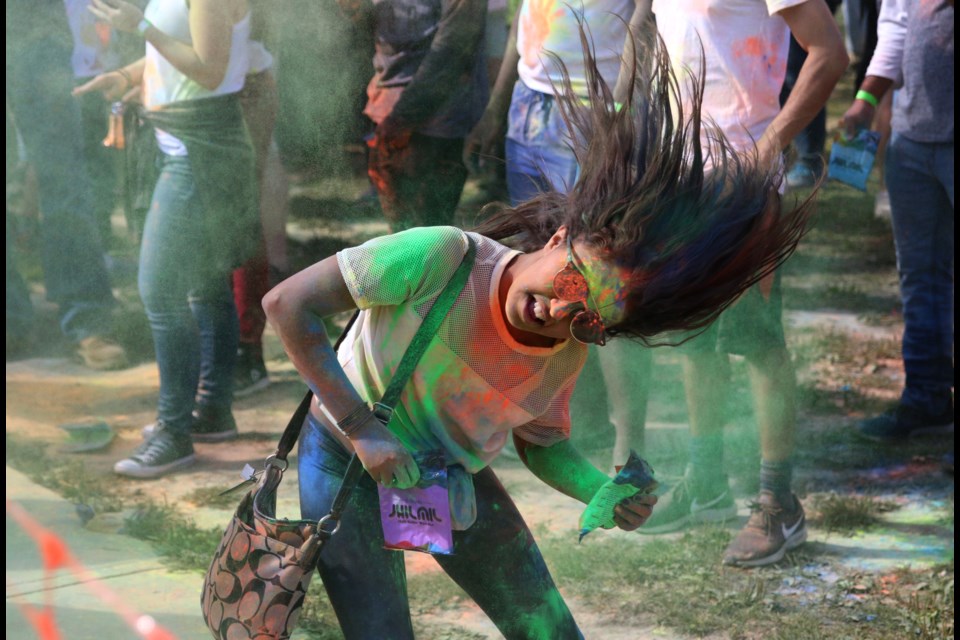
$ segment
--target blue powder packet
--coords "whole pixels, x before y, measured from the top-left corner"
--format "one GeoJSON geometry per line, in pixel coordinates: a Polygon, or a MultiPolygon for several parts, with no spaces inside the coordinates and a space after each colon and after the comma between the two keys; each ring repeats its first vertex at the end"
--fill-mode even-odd
{"type": "Polygon", "coordinates": [[[828,168],[828,178],[841,182],[862,191],[866,191],[866,184],[873,166],[879,143],[881,137],[879,132],[862,129],[850,140],[841,134],[833,143],[831,150],[828,168]]]}

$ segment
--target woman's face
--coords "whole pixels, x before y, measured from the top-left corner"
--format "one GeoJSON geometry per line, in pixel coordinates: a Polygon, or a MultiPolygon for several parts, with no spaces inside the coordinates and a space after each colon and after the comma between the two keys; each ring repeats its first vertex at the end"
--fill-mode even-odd
{"type": "Polygon", "coordinates": [[[625,302],[629,272],[603,260],[593,248],[578,241],[572,242],[572,252],[568,250],[566,229],[561,227],[540,252],[519,257],[510,268],[511,276],[504,300],[504,313],[511,332],[519,342],[533,346],[551,346],[557,341],[571,338],[571,324],[576,314],[586,308],[598,312],[604,327],[611,327],[624,320],[625,302]],[[572,260],[574,270],[584,276],[588,290],[586,300],[568,301],[560,298],[554,287],[556,275],[572,260]]]}

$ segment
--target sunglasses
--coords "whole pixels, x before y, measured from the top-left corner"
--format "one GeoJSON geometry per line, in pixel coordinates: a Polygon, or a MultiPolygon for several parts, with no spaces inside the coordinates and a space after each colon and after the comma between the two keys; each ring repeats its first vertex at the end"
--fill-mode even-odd
{"type": "Polygon", "coordinates": [[[584,275],[575,265],[571,239],[568,234],[567,240],[568,260],[567,265],[555,275],[553,282],[553,291],[558,298],[566,302],[583,302],[583,309],[574,314],[570,327],[571,335],[580,343],[588,344],[605,345],[605,327],[599,313],[588,307],[587,302],[588,297],[594,302],[593,306],[598,307],[590,294],[587,281],[584,275]]]}

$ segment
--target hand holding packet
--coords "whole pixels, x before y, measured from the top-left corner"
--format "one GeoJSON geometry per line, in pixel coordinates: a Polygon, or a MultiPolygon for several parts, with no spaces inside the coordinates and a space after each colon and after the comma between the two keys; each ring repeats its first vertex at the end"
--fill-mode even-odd
{"type": "Polygon", "coordinates": [[[650,493],[660,485],[655,478],[653,468],[635,452],[631,450],[627,463],[619,470],[616,476],[600,488],[580,516],[579,527],[580,533],[579,542],[589,533],[597,528],[609,529],[615,527],[614,510],[619,503],[640,493],[650,493]]]}
{"type": "Polygon", "coordinates": [[[378,485],[385,548],[399,550],[412,550],[435,554],[453,554],[452,527],[449,502],[447,469],[442,450],[415,453],[414,458],[420,470],[420,480],[416,486],[408,489],[399,489],[378,485]]]}

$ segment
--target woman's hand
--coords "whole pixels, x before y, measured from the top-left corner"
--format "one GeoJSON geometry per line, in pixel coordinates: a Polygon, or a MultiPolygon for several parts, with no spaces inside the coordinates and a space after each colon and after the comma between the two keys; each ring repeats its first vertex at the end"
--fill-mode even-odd
{"type": "Polygon", "coordinates": [[[364,467],[374,480],[387,487],[404,489],[414,487],[420,479],[420,471],[411,454],[394,435],[371,414],[370,418],[351,439],[353,447],[364,467]]]}
{"type": "Polygon", "coordinates": [[[123,0],[91,0],[88,10],[101,21],[106,23],[118,30],[131,33],[136,32],[137,27],[144,16],[143,12],[135,5],[123,0]]]}
{"type": "Polygon", "coordinates": [[[632,531],[643,525],[652,514],[653,506],[657,503],[658,497],[652,494],[639,494],[622,501],[614,508],[614,519],[618,527],[626,531],[632,531]]]}

